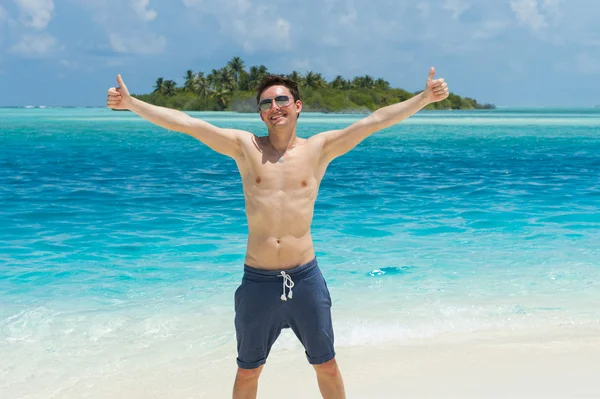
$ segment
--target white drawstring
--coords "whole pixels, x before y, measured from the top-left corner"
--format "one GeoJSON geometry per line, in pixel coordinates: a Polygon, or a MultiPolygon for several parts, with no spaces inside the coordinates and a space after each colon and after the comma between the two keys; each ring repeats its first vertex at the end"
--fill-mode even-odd
{"type": "Polygon", "coordinates": [[[293,294],[292,289],[294,287],[294,283],[290,275],[283,271],[281,271],[281,275],[277,277],[283,277],[283,293],[281,296],[281,300],[286,302],[288,298],[292,299],[293,294]],[[289,292],[287,298],[286,297],[286,286],[289,290],[289,292]]]}

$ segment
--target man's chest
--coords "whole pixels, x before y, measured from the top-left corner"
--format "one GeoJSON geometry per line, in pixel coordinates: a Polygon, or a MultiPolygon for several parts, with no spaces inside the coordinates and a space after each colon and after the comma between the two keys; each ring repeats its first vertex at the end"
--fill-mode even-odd
{"type": "Polygon", "coordinates": [[[280,156],[264,146],[254,144],[251,148],[246,148],[244,160],[238,163],[245,191],[266,192],[283,191],[287,193],[296,193],[301,196],[317,190],[324,172],[319,166],[319,153],[312,143],[306,141],[300,145],[280,156]]]}
{"type": "Polygon", "coordinates": [[[245,190],[262,191],[269,191],[302,192],[315,190],[318,186],[319,182],[315,174],[314,168],[309,165],[305,165],[295,162],[288,162],[288,164],[254,164],[242,171],[242,179],[245,190]]]}

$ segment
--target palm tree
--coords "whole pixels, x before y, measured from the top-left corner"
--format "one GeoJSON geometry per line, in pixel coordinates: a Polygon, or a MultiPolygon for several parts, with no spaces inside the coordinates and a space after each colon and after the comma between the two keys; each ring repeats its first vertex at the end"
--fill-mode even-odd
{"type": "Polygon", "coordinates": [[[198,73],[195,78],[194,91],[200,98],[206,98],[208,95],[210,90],[210,86],[206,77],[205,77],[203,72],[198,72],[198,73]]]}
{"type": "Polygon", "coordinates": [[[368,75],[364,76],[358,76],[352,79],[351,86],[354,88],[369,88],[373,81],[372,80],[368,75]]]}
{"type": "Polygon", "coordinates": [[[240,82],[241,74],[246,71],[243,69],[245,68],[244,61],[239,57],[233,57],[229,62],[227,65],[232,72],[236,83],[236,87],[240,85],[240,82]]]}
{"type": "Polygon", "coordinates": [[[381,78],[378,78],[374,83],[375,88],[381,89],[385,89],[386,90],[390,88],[390,83],[385,80],[381,78]]]}
{"type": "Polygon", "coordinates": [[[216,90],[212,92],[211,97],[216,101],[222,111],[223,110],[227,108],[227,107],[229,91],[221,87],[216,90]]]}
{"type": "Polygon", "coordinates": [[[323,87],[325,85],[325,81],[320,73],[315,73],[311,71],[308,71],[305,76],[304,79],[304,83],[306,87],[315,88],[323,87]]]}
{"type": "Polygon", "coordinates": [[[237,82],[234,75],[233,70],[228,67],[223,67],[218,72],[218,79],[221,86],[225,89],[229,91],[234,91],[237,87],[237,82]]]}
{"type": "Polygon", "coordinates": [[[176,82],[172,80],[166,80],[163,85],[164,89],[164,95],[168,97],[173,96],[175,93],[176,86],[176,82]]]}
{"type": "Polygon", "coordinates": [[[218,70],[214,69],[212,69],[210,73],[207,76],[207,80],[211,88],[214,89],[218,88],[220,86],[219,77],[218,79],[219,74],[218,70]]]}
{"type": "Polygon", "coordinates": [[[327,86],[327,82],[326,81],[323,77],[321,73],[317,73],[316,76],[316,80],[319,88],[320,87],[325,87],[327,86]]]}
{"type": "Polygon", "coordinates": [[[257,66],[252,66],[249,71],[248,82],[248,87],[250,90],[254,90],[258,85],[258,83],[260,79],[259,75],[258,68],[257,66]]]}
{"type": "Polygon", "coordinates": [[[261,76],[263,77],[269,74],[267,67],[263,65],[259,65],[258,67],[258,71],[261,76]]]}
{"type": "Polygon", "coordinates": [[[367,75],[366,74],[363,78],[363,83],[365,88],[369,88],[369,89],[374,87],[374,80],[371,76],[367,75]]]}
{"type": "Polygon", "coordinates": [[[341,75],[337,75],[335,79],[332,81],[331,81],[329,85],[334,89],[345,89],[347,86],[347,82],[341,75]]]}
{"type": "Polygon", "coordinates": [[[298,85],[299,86],[303,86],[304,84],[304,80],[301,74],[298,72],[294,70],[294,71],[286,76],[287,78],[292,80],[296,82],[298,85]]]}
{"type": "Polygon", "coordinates": [[[164,90],[164,79],[161,77],[159,77],[156,81],[154,88],[155,86],[153,93],[162,93],[164,90]]]}
{"type": "Polygon", "coordinates": [[[191,70],[187,70],[185,76],[184,75],[185,82],[184,87],[184,91],[188,92],[192,92],[194,91],[195,81],[195,77],[196,79],[194,72],[191,70]]]}
{"type": "Polygon", "coordinates": [[[263,79],[268,75],[268,69],[263,65],[258,66],[251,66],[249,73],[249,87],[251,90],[255,90],[263,79]]]}
{"type": "Polygon", "coordinates": [[[239,75],[238,85],[238,89],[242,91],[250,91],[249,82],[249,74],[244,70],[242,70],[239,75]]]}

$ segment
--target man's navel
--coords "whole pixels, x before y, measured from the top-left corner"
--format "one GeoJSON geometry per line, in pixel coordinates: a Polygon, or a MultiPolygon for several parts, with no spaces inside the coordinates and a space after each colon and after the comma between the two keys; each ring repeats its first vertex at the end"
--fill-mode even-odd
{"type": "Polygon", "coordinates": [[[260,184],[262,180],[260,176],[257,176],[255,180],[256,184],[260,184]]]}

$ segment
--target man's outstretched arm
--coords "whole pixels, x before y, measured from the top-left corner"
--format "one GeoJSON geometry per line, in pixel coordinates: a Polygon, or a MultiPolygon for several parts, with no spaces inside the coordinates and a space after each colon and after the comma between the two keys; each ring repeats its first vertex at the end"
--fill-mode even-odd
{"type": "Polygon", "coordinates": [[[433,79],[435,71],[433,67],[431,67],[425,90],[419,94],[405,101],[378,109],[368,116],[343,129],[325,132],[320,134],[323,144],[323,156],[325,160],[330,161],[346,153],[352,149],[367,137],[375,132],[398,123],[414,114],[432,102],[438,102],[448,97],[449,93],[447,85],[443,79],[433,79]]]}
{"type": "Polygon", "coordinates": [[[143,118],[155,124],[170,130],[181,132],[194,137],[215,151],[234,158],[241,154],[241,147],[240,140],[242,134],[249,134],[251,133],[233,129],[225,129],[217,127],[207,122],[191,117],[183,112],[163,107],[155,106],[134,98],[130,96],[129,92],[120,75],[117,75],[117,81],[119,85],[117,88],[112,87],[108,90],[107,107],[120,110],[129,110],[137,114],[143,118]]]}

